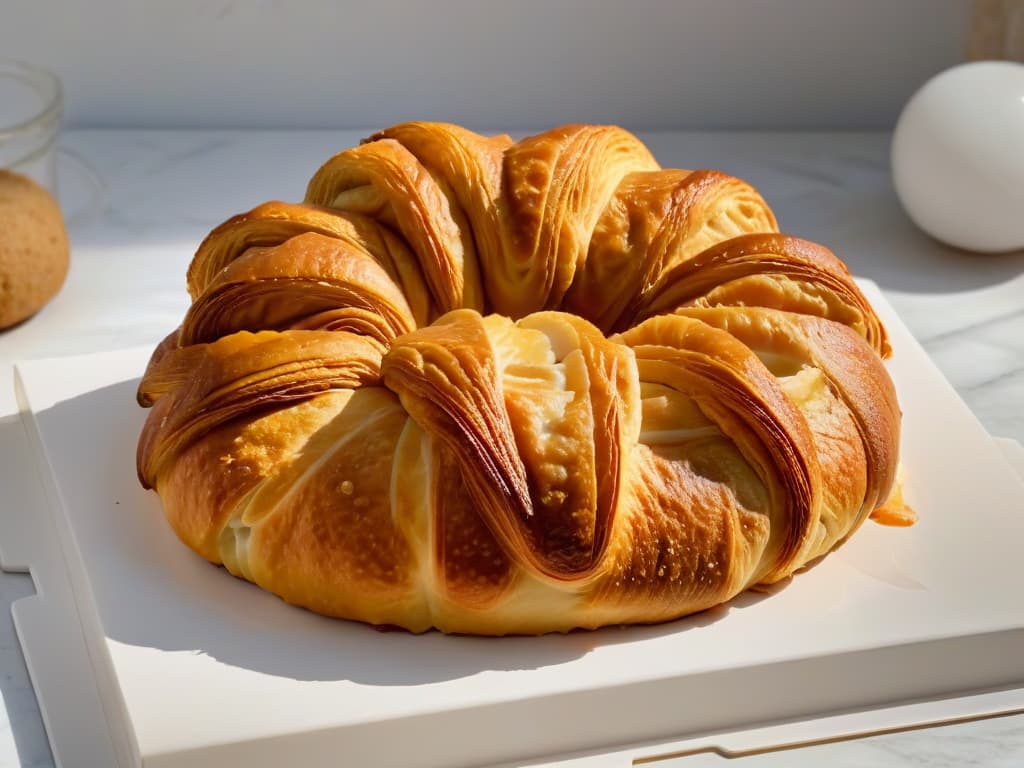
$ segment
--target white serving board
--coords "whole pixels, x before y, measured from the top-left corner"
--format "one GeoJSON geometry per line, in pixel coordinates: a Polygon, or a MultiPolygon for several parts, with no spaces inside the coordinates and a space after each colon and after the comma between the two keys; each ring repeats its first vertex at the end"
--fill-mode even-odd
{"type": "MultiPolygon", "coordinates": [[[[134,390],[149,350],[20,364],[18,391],[31,442],[35,448],[58,541],[79,619],[109,740],[105,748],[123,766],[181,766],[476,765],[748,729],[764,724],[955,696],[1024,684],[1024,580],[1016,545],[1024,531],[1024,483],[873,287],[866,288],[892,334],[896,354],[891,367],[904,411],[904,457],[908,498],[922,516],[912,529],[888,529],[869,523],[846,546],[769,597],[743,595],[729,606],[669,625],[533,638],[488,639],[377,632],[360,624],[328,620],[294,608],[200,560],[174,539],[154,495],[139,488],[134,471],[134,446],[145,413],[134,406],[134,390]]],[[[30,637],[26,649],[35,686],[52,673],[30,637]]],[[[54,711],[67,720],[70,707],[41,691],[48,729],[54,728],[54,711]]],[[[1016,692],[1004,690],[976,709],[1011,708],[1016,692]]],[[[63,765],[95,764],[65,755],[63,765]]],[[[23,642],[33,631],[18,621],[23,642]]]]}

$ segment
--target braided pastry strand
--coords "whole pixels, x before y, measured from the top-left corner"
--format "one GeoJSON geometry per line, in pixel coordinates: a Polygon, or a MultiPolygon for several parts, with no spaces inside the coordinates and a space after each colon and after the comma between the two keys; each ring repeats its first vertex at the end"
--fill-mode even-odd
{"type": "Polygon", "coordinates": [[[898,459],[900,412],[883,360],[890,352],[885,330],[841,261],[822,246],[780,233],[771,209],[752,186],[720,172],[661,169],[641,141],[617,126],[566,126],[516,142],[507,136],[485,137],[446,123],[406,123],[385,130],[328,160],[311,180],[304,204],[270,202],[217,226],[200,246],[187,273],[192,304],[178,329],[156,348],[139,388],[139,403],[151,409],[139,440],[137,467],[142,484],[157,491],[172,529],[194,552],[286,600],[323,614],[410,629],[494,635],[525,634],[669,620],[722,603],[753,586],[778,582],[840,545],[891,495],[898,459]]]}

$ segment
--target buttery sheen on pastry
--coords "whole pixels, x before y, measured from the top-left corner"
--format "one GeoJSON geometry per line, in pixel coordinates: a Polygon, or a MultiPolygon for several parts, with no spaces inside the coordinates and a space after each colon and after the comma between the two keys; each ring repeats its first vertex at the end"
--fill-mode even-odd
{"type": "Polygon", "coordinates": [[[446,123],[406,123],[389,128],[328,160],[312,178],[303,204],[268,202],[215,228],[200,246],[187,274],[192,303],[180,327],[155,350],[139,389],[139,403],[152,407],[139,441],[138,472],[143,485],[156,489],[174,531],[194,552],[286,600],[323,614],[404,628],[495,635],[664,621],[719,604],[752,586],[778,582],[843,542],[891,494],[897,462],[900,411],[882,358],[890,354],[885,331],[842,262],[824,247],[779,233],[772,211],[752,186],[718,171],[662,169],[639,139],[617,127],[573,124],[515,142],[507,136],[485,137],[446,123]]]}

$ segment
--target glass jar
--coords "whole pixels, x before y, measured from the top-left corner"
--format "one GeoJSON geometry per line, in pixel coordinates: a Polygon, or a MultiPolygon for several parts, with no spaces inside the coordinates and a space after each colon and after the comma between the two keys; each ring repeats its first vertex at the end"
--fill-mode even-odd
{"type": "Polygon", "coordinates": [[[54,74],[28,63],[15,60],[0,58],[0,167],[20,173],[33,179],[57,197],[56,143],[62,115],[63,100],[60,80],[54,74]]]}

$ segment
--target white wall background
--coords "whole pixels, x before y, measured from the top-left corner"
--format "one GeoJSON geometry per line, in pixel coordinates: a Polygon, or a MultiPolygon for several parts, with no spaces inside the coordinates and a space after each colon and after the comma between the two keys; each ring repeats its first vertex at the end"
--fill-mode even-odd
{"type": "Polygon", "coordinates": [[[55,69],[65,82],[67,123],[75,127],[379,127],[405,119],[445,119],[478,128],[519,129],[572,121],[617,122],[636,130],[664,128],[853,129],[891,127],[907,98],[926,78],[964,58],[969,0],[469,0],[362,0],[356,3],[321,0],[0,0],[0,55],[34,60],[55,69]]]}

